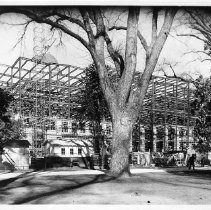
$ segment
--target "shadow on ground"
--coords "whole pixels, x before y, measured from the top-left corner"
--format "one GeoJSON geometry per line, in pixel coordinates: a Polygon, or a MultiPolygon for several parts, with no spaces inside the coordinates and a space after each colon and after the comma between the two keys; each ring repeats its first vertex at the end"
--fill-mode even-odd
{"type": "Polygon", "coordinates": [[[0,204],[148,204],[159,204],[211,204],[211,181],[210,170],[204,170],[188,171],[187,168],[170,168],[168,169],[163,169],[167,172],[162,172],[150,173],[150,172],[134,175],[130,178],[120,177],[122,178],[111,177],[107,175],[69,175],[60,171],[57,173],[51,173],[58,170],[57,169],[32,172],[23,174],[17,177],[0,181],[0,204]]]}
{"type": "Polygon", "coordinates": [[[39,177],[39,171],[35,171],[37,172],[27,173],[23,174],[16,177],[5,180],[0,181],[0,203],[21,204],[28,203],[37,199],[49,196],[57,195],[73,190],[89,185],[100,183],[108,182],[112,180],[116,179],[116,177],[112,177],[105,175],[84,175],[80,177],[76,175],[66,176],[49,176],[39,177]],[[5,197],[7,197],[7,201],[5,201],[5,197]]]}
{"type": "Polygon", "coordinates": [[[207,180],[211,180],[211,169],[205,169],[201,168],[193,170],[188,170],[187,168],[183,167],[184,168],[179,168],[174,170],[170,169],[165,169],[165,171],[171,174],[172,174],[180,176],[191,176],[195,178],[205,179],[207,180]]]}

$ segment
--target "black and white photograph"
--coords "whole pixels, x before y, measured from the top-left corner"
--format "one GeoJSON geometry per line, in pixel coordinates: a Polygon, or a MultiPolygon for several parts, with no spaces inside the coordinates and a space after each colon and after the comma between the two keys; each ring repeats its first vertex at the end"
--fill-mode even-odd
{"type": "Polygon", "coordinates": [[[77,205],[85,205],[81,209],[95,205],[102,206],[135,205],[140,209],[144,207],[172,205],[178,209],[182,206],[211,206],[211,5],[179,4],[175,1],[171,4],[141,1],[131,2],[93,2],[89,4],[85,1],[73,2],[37,4],[33,0],[32,4],[3,3],[0,0],[0,206],[19,205],[71,205],[74,210],[77,205]]]}

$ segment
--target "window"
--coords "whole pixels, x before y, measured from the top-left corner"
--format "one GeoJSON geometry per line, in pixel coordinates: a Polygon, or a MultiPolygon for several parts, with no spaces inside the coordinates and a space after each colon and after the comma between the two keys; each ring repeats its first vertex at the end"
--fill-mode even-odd
{"type": "Polygon", "coordinates": [[[185,136],[185,130],[183,129],[182,128],[179,132],[179,137],[182,138],[185,136]]]}
{"type": "Polygon", "coordinates": [[[62,132],[68,132],[68,122],[64,121],[66,122],[62,122],[62,132]]]}
{"type": "Polygon", "coordinates": [[[92,124],[89,124],[89,132],[93,134],[94,133],[94,129],[92,124]]]}
{"type": "Polygon", "coordinates": [[[70,148],[70,154],[73,155],[73,148],[70,148]]]}
{"type": "Polygon", "coordinates": [[[61,148],[61,154],[64,155],[65,155],[65,148],[61,148]]]}
{"type": "Polygon", "coordinates": [[[168,129],[168,139],[170,140],[174,140],[176,133],[174,128],[170,127],[168,129]]]}
{"type": "Polygon", "coordinates": [[[111,125],[106,125],[106,133],[107,135],[111,135],[112,130],[111,125]]]}
{"type": "Polygon", "coordinates": [[[41,148],[42,146],[42,142],[40,140],[36,140],[34,143],[34,147],[37,148],[41,148]]]}
{"type": "Polygon", "coordinates": [[[77,132],[77,124],[78,123],[74,122],[72,124],[72,132],[75,133],[77,132]]]}
{"type": "Polygon", "coordinates": [[[50,130],[55,130],[55,121],[51,121],[50,130]]]}
{"type": "Polygon", "coordinates": [[[82,148],[78,148],[78,155],[81,155],[82,153],[82,148]]]}
{"type": "Polygon", "coordinates": [[[79,128],[82,133],[85,133],[85,123],[80,122],[79,124],[79,128]]]}

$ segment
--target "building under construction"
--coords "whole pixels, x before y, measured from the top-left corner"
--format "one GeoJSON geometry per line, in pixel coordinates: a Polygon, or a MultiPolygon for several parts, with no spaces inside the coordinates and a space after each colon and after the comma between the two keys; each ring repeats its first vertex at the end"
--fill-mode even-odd
{"type": "Polygon", "coordinates": [[[159,77],[153,76],[150,83],[145,99],[144,103],[143,110],[140,114],[138,122],[136,127],[139,132],[134,132],[134,136],[138,136],[139,141],[134,140],[138,138],[134,138],[133,145],[133,151],[156,151],[160,152],[167,151],[177,151],[186,150],[190,143],[193,143],[193,131],[195,119],[191,114],[191,103],[193,100],[193,92],[190,87],[191,84],[180,79],[174,78],[169,78],[159,77]]]}
{"type": "MultiPolygon", "coordinates": [[[[22,121],[25,133],[32,145],[32,151],[41,156],[43,155],[42,145],[45,140],[62,138],[66,133],[66,137],[77,136],[76,128],[82,131],[80,137],[86,136],[84,131],[89,130],[88,125],[83,125],[79,128],[71,118],[72,112],[72,108],[79,105],[77,102],[77,92],[82,86],[80,79],[84,72],[83,68],[68,65],[60,64],[50,54],[46,54],[41,60],[30,59],[22,57],[19,57],[12,66],[1,65],[0,76],[0,87],[6,89],[14,95],[16,100],[12,107],[12,111],[17,114],[22,121]]],[[[132,145],[133,151],[156,151],[185,150],[189,143],[193,141],[192,134],[194,120],[191,116],[191,110],[190,106],[192,98],[190,84],[179,79],[173,79],[153,76],[146,95],[143,109],[140,114],[137,124],[134,130],[132,145]]],[[[110,127],[106,128],[108,137],[111,138],[111,126],[107,123],[110,127]]],[[[88,132],[89,137],[92,134],[88,132]]]]}

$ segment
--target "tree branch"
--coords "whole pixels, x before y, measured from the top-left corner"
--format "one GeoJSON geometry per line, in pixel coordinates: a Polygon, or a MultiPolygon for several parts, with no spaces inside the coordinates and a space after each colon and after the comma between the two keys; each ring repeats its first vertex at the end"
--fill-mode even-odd
{"type": "Polygon", "coordinates": [[[131,110],[135,110],[134,111],[135,116],[140,110],[143,104],[144,98],[147,91],[147,90],[151,76],[154,70],[158,60],[160,54],[168,36],[172,25],[173,24],[173,20],[176,14],[177,10],[176,8],[167,8],[165,12],[165,16],[163,24],[155,42],[152,48],[149,59],[147,63],[144,71],[141,77],[138,85],[137,90],[132,92],[129,99],[129,103],[132,104],[130,108],[131,110]]]}
{"type": "MultiPolygon", "coordinates": [[[[137,33],[139,40],[140,40],[143,47],[147,54],[147,55],[151,54],[149,52],[149,46],[147,44],[146,40],[143,36],[139,30],[138,29],[137,33]]],[[[127,30],[127,27],[123,26],[113,26],[109,28],[108,27],[108,31],[117,30],[127,30]]]]}
{"type": "Polygon", "coordinates": [[[25,25],[25,28],[24,26],[23,32],[21,36],[13,47],[13,49],[21,42],[22,42],[23,39],[26,33],[27,29],[27,28],[31,22],[34,22],[32,20],[28,21],[25,25]]]}
{"type": "Polygon", "coordinates": [[[111,26],[113,27],[109,27],[108,30],[108,31],[117,30],[127,30],[127,27],[121,26],[111,26]]]}
{"type": "Polygon", "coordinates": [[[18,8],[20,7],[15,8],[11,7],[13,8],[5,8],[0,10],[0,14],[9,13],[17,13],[22,14],[26,16],[32,20],[33,20],[38,23],[45,23],[51,26],[53,27],[51,28],[57,28],[61,30],[65,33],[71,36],[76,39],[82,44],[90,51],[90,47],[86,40],[85,40],[80,36],[69,29],[61,24],[53,21],[53,20],[47,18],[43,18],[43,17],[36,14],[32,11],[24,9],[18,8]]]}
{"type": "Polygon", "coordinates": [[[149,48],[145,39],[139,30],[138,29],[137,33],[139,40],[140,40],[143,47],[146,52],[147,55],[151,54],[149,52],[149,48]]]}
{"type": "Polygon", "coordinates": [[[114,50],[112,43],[106,31],[105,34],[105,39],[107,46],[107,50],[115,65],[117,71],[120,76],[121,76],[121,70],[124,71],[121,68],[120,63],[121,65],[121,61],[119,59],[120,56],[119,53],[114,50]]]}
{"type": "Polygon", "coordinates": [[[206,40],[202,38],[201,38],[198,36],[194,34],[177,34],[177,36],[184,36],[193,37],[200,40],[204,42],[206,42],[206,40]]]}
{"type": "Polygon", "coordinates": [[[115,99],[116,95],[113,89],[113,87],[109,78],[108,73],[106,70],[104,55],[104,46],[105,36],[106,34],[104,22],[101,14],[101,10],[98,8],[95,9],[88,12],[91,14],[91,19],[96,26],[97,32],[95,38],[94,36],[95,42],[95,48],[91,50],[91,54],[97,68],[101,86],[106,98],[110,108],[115,104],[115,99]]]}
{"type": "Polygon", "coordinates": [[[95,38],[96,42],[96,49],[101,60],[104,64],[105,66],[104,51],[104,43],[105,31],[105,27],[102,15],[101,16],[101,12],[100,8],[95,8],[97,9],[93,11],[94,13],[94,17],[96,24],[96,34],[95,38]]]}
{"type": "Polygon", "coordinates": [[[204,54],[208,56],[210,56],[210,53],[209,53],[205,51],[201,51],[201,50],[196,51],[192,50],[194,51],[190,51],[183,54],[184,55],[186,55],[192,53],[199,54],[200,53],[204,54]]]}
{"type": "Polygon", "coordinates": [[[56,15],[61,18],[63,19],[61,20],[67,20],[72,23],[76,24],[82,28],[82,29],[86,30],[86,29],[83,23],[78,19],[71,17],[68,16],[60,13],[59,12],[55,12],[55,16],[56,15]]]}
{"type": "Polygon", "coordinates": [[[90,24],[89,15],[87,11],[83,9],[80,9],[80,12],[82,16],[84,23],[85,26],[84,29],[86,32],[89,39],[89,41],[93,48],[95,46],[94,37],[93,31],[90,24]]]}
{"type": "MultiPolygon", "coordinates": [[[[148,57],[150,53],[149,52],[149,46],[147,44],[146,40],[143,36],[139,30],[138,29],[137,33],[139,40],[140,40],[143,47],[147,54],[148,57]]],[[[117,30],[127,30],[127,27],[123,26],[113,26],[109,28],[108,27],[108,31],[117,30]]]]}
{"type": "Polygon", "coordinates": [[[168,76],[163,68],[160,69],[163,73],[165,77],[169,78],[180,79],[182,81],[187,82],[191,82],[191,83],[195,81],[192,79],[186,79],[183,77],[176,74],[174,69],[171,63],[165,63],[163,64],[169,66],[173,73],[173,76],[169,75],[168,76]]]}
{"type": "Polygon", "coordinates": [[[127,25],[127,34],[126,38],[127,40],[126,44],[125,57],[125,68],[121,78],[118,85],[118,101],[119,105],[121,108],[125,107],[128,101],[128,97],[130,93],[132,83],[134,75],[135,69],[136,71],[137,42],[137,35],[138,19],[139,15],[138,10],[137,10],[133,8],[129,8],[129,11],[127,25]]]}
{"type": "Polygon", "coordinates": [[[157,23],[158,15],[158,11],[155,7],[155,9],[153,9],[152,22],[152,34],[150,48],[150,52],[157,38],[157,23]]]}

